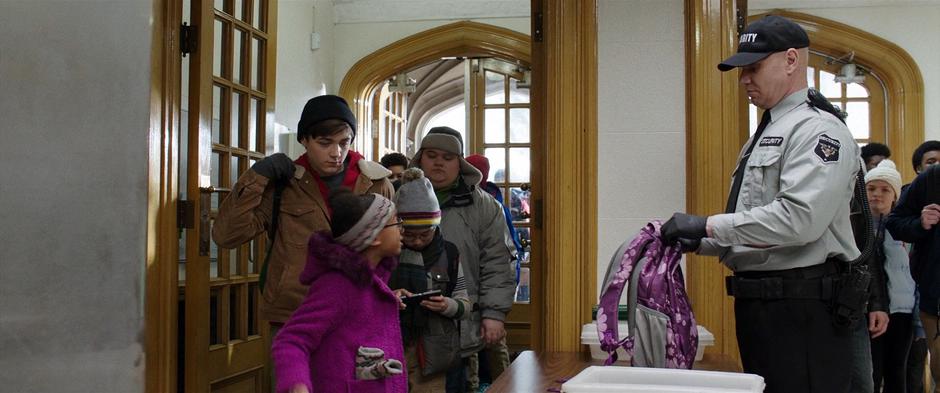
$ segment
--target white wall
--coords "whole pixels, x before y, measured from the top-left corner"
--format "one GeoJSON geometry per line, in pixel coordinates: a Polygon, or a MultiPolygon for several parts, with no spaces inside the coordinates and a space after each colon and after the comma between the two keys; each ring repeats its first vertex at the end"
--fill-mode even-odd
{"type": "Polygon", "coordinates": [[[0,212],[0,382],[3,392],[143,392],[143,306],[147,185],[152,2],[147,0],[119,1],[46,1],[0,1],[0,212]]]}
{"type": "MultiPolygon", "coordinates": [[[[332,0],[291,0],[278,2],[278,34],[276,110],[276,122],[285,126],[291,131],[295,131],[303,106],[309,98],[324,94],[337,94],[346,72],[362,58],[381,48],[398,40],[425,30],[464,19],[442,17],[437,13],[428,13],[426,18],[415,20],[371,21],[356,9],[370,3],[344,3],[335,7],[332,0]],[[310,36],[313,31],[320,34],[320,49],[310,50],[310,36]]],[[[530,29],[529,18],[522,16],[517,3],[509,14],[521,16],[465,19],[502,27],[528,34],[530,29]]],[[[405,17],[392,15],[383,17],[394,19],[405,17]]]]}
{"type": "MultiPolygon", "coordinates": [[[[924,83],[925,118],[925,138],[930,139],[940,139],[940,5],[895,5],[886,6],[843,8],[821,8],[803,9],[795,8],[790,10],[822,17],[843,23],[871,33],[892,42],[907,51],[917,64],[923,77],[924,83]]],[[[912,152],[904,152],[901,161],[906,162],[912,152]]],[[[767,10],[752,9],[749,13],[761,13],[767,10]]]]}
{"type": "Polygon", "coordinates": [[[285,125],[290,131],[295,131],[304,105],[309,98],[328,93],[335,93],[339,86],[333,84],[334,34],[334,9],[332,0],[291,0],[278,2],[277,82],[276,91],[276,122],[285,125]],[[319,49],[311,50],[311,35],[315,31],[320,37],[319,49]]]}
{"type": "MultiPolygon", "coordinates": [[[[436,27],[458,21],[463,19],[434,19],[430,20],[389,22],[347,23],[339,23],[335,26],[334,37],[335,53],[334,86],[338,90],[346,74],[352,66],[362,58],[387,45],[414,34],[436,27]]],[[[530,27],[530,21],[528,17],[507,17],[502,18],[468,19],[473,21],[502,27],[529,35],[530,27]]]]}
{"type": "Polygon", "coordinates": [[[621,242],[637,233],[642,226],[652,219],[667,219],[674,211],[685,211],[685,85],[683,0],[599,0],[598,8],[598,292],[611,255],[621,242]]]}

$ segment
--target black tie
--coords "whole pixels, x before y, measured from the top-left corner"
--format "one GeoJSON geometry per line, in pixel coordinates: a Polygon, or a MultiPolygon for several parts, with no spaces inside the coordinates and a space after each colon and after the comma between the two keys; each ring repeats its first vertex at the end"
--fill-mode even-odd
{"type": "Polygon", "coordinates": [[[735,212],[740,189],[744,174],[744,168],[753,149],[759,142],[762,133],[771,120],[770,110],[765,110],[760,123],[745,153],[742,157],[735,172],[732,187],[728,199],[726,209],[726,213],[733,213],[735,212]]]}

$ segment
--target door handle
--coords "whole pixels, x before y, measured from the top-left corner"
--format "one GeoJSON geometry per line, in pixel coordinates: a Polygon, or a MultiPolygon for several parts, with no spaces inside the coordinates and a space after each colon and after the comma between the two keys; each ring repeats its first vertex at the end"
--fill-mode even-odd
{"type": "Polygon", "coordinates": [[[199,246],[198,248],[200,256],[209,256],[210,252],[211,214],[211,200],[213,192],[221,194],[231,192],[231,189],[214,187],[209,187],[200,187],[200,200],[199,205],[200,209],[199,220],[199,246]]]}

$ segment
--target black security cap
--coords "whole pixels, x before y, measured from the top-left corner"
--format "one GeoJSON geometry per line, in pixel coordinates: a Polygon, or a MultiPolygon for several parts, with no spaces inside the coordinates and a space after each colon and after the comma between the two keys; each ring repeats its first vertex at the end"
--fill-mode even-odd
{"type": "Polygon", "coordinates": [[[308,100],[304,107],[297,127],[298,141],[300,141],[302,136],[309,133],[309,128],[322,121],[332,119],[338,119],[348,123],[352,131],[352,137],[355,138],[357,127],[356,119],[346,101],[341,97],[333,95],[322,95],[308,100]]]}
{"type": "Polygon", "coordinates": [[[737,53],[726,59],[716,67],[721,71],[727,71],[737,67],[746,66],[759,62],[771,54],[793,48],[797,49],[809,46],[810,42],[807,34],[802,27],[786,18],[775,15],[769,15],[748,25],[740,36],[737,53]]]}

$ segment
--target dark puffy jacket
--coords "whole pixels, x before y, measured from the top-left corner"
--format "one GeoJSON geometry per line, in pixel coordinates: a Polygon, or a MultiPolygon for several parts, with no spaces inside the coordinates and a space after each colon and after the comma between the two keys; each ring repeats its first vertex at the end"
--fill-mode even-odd
{"type": "MultiPolygon", "coordinates": [[[[872,250],[864,263],[868,266],[868,270],[871,274],[871,281],[869,287],[868,312],[881,311],[888,312],[889,301],[887,295],[887,283],[885,277],[884,263],[886,258],[883,247],[883,233],[879,237],[876,230],[872,235],[872,250]]],[[[860,211],[856,212],[853,206],[853,212],[851,216],[851,220],[857,246],[859,250],[864,252],[865,246],[866,227],[864,223],[864,216],[860,211]]]]}
{"type": "Polygon", "coordinates": [[[935,165],[922,172],[901,195],[897,205],[887,219],[886,224],[887,229],[896,240],[907,242],[913,244],[913,249],[911,253],[911,270],[920,292],[920,310],[935,315],[940,315],[940,233],[937,229],[937,224],[927,231],[922,227],[920,219],[921,212],[925,206],[934,203],[940,204],[940,165],[935,165]]]}

